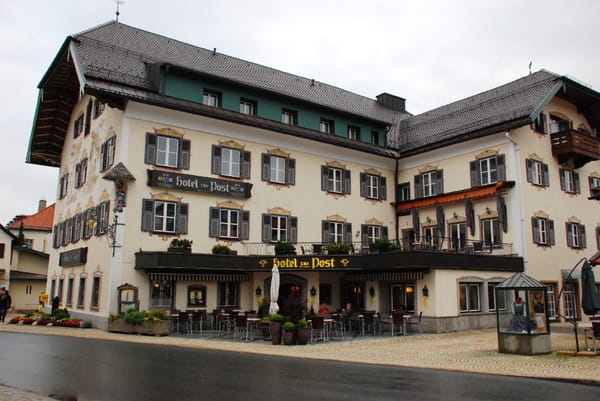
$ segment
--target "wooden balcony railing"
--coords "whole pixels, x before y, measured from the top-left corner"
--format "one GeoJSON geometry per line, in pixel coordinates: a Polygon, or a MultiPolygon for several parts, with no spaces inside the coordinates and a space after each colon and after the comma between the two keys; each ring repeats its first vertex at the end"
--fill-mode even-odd
{"type": "Polygon", "coordinates": [[[551,133],[552,152],[554,156],[558,158],[559,163],[564,163],[572,159],[574,163],[574,167],[578,168],[591,161],[600,159],[600,139],[596,137],[574,130],[570,130],[552,134],[551,133]]]}

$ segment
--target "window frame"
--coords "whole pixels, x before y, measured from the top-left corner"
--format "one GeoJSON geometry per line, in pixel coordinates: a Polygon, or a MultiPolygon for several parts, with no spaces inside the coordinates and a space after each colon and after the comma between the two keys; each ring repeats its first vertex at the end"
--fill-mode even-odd
{"type": "Polygon", "coordinates": [[[266,213],[262,215],[262,242],[271,244],[276,243],[279,241],[293,243],[297,243],[297,236],[298,218],[294,216],[275,214],[270,214],[266,213]],[[278,222],[285,221],[283,230],[280,224],[275,228],[274,221],[278,222]],[[284,235],[279,235],[284,231],[284,235]]]}
{"type": "Polygon", "coordinates": [[[85,158],[75,165],[75,182],[74,184],[75,188],[79,188],[83,186],[84,185],[86,181],[88,164],[88,160],[89,159],[85,158]]]}
{"type": "Polygon", "coordinates": [[[538,186],[547,187],[549,186],[549,169],[547,164],[537,160],[531,159],[526,159],[527,181],[534,185],[538,186]]]}
{"type": "Polygon", "coordinates": [[[467,228],[467,224],[464,220],[463,221],[450,223],[448,229],[450,237],[449,239],[450,243],[449,244],[450,248],[448,249],[461,250],[466,247],[468,239],[467,228]]]}
{"type": "Polygon", "coordinates": [[[352,224],[344,221],[330,220],[322,220],[322,244],[337,243],[345,243],[352,244],[352,224]],[[335,227],[335,232],[331,232],[331,227],[335,227]],[[332,239],[336,239],[335,243],[332,239]],[[341,241],[336,241],[339,239],[341,241]]]}
{"type": "Polygon", "coordinates": [[[146,139],[144,161],[145,164],[149,164],[166,168],[181,169],[190,169],[190,157],[191,141],[187,140],[182,137],[163,135],[146,132],[146,139]],[[158,164],[158,158],[159,147],[158,145],[159,137],[166,138],[170,138],[178,141],[177,163],[172,165],[158,164]]]}
{"type": "Polygon", "coordinates": [[[553,220],[543,217],[535,216],[531,218],[532,235],[532,239],[535,244],[542,246],[550,246],[555,245],[554,223],[553,220]]]}
{"type": "Polygon", "coordinates": [[[482,311],[481,304],[481,292],[482,282],[468,282],[461,281],[459,284],[459,313],[478,313],[482,311]],[[471,305],[472,300],[477,300],[477,305],[471,305]],[[471,289],[477,289],[476,294],[471,293],[471,289]],[[472,298],[474,294],[474,298],[472,298]]]}
{"type": "Polygon", "coordinates": [[[69,173],[67,172],[60,177],[59,199],[64,199],[68,193],[68,183],[69,173]]]}
{"type": "Polygon", "coordinates": [[[375,131],[372,131],[371,134],[371,139],[370,143],[374,145],[379,145],[379,132],[375,131]]]}
{"type": "Polygon", "coordinates": [[[211,173],[213,174],[231,178],[250,179],[251,163],[251,153],[242,149],[218,145],[212,145],[211,158],[211,173]],[[233,165],[232,161],[227,161],[223,156],[224,153],[234,155],[236,151],[239,156],[238,167],[237,175],[232,174],[231,168],[233,165]],[[225,173],[223,170],[223,165],[231,167],[225,173]]]}
{"type": "Polygon", "coordinates": [[[223,282],[217,282],[217,308],[238,308],[240,304],[240,281],[227,281],[223,282]]]}
{"type": "Polygon", "coordinates": [[[351,171],[341,167],[326,166],[321,166],[321,189],[323,191],[337,195],[349,195],[351,192],[351,171]],[[335,177],[339,174],[339,178],[335,177]]]}
{"type": "Polygon", "coordinates": [[[506,311],[507,309],[506,295],[506,291],[500,291],[499,293],[503,299],[497,298],[497,294],[495,290],[499,282],[487,282],[488,305],[487,306],[489,312],[494,312],[498,310],[501,311],[506,311]]]}
{"type": "Polygon", "coordinates": [[[170,310],[173,302],[173,290],[174,286],[172,280],[151,280],[149,288],[149,306],[152,308],[159,308],[163,309],[170,310]]]}
{"type": "Polygon", "coordinates": [[[207,290],[207,285],[192,284],[187,286],[187,307],[194,308],[206,308],[207,290]],[[198,296],[197,292],[200,292],[200,296],[198,296]]]}
{"type": "Polygon", "coordinates": [[[361,134],[360,127],[349,125],[347,131],[347,135],[349,139],[354,140],[360,141],[361,139],[361,134]]]}
{"type": "Polygon", "coordinates": [[[597,196],[598,193],[600,193],[600,177],[594,176],[588,176],[588,182],[590,194],[590,196],[597,196]]]}
{"type": "Polygon", "coordinates": [[[100,151],[100,172],[104,171],[108,169],[113,166],[115,153],[116,135],[112,135],[112,136],[108,138],[101,146],[100,151]]]}
{"type": "Polygon", "coordinates": [[[375,174],[365,173],[360,173],[360,196],[372,200],[387,200],[387,180],[384,176],[375,174]]]}
{"type": "Polygon", "coordinates": [[[374,243],[378,240],[388,240],[388,227],[383,225],[365,224],[361,224],[361,246],[365,247],[369,246],[374,243]]]}
{"type": "Polygon", "coordinates": [[[81,277],[80,275],[79,282],[78,290],[77,303],[77,308],[80,309],[84,309],[85,305],[85,293],[86,281],[86,277],[81,277]]]}
{"type": "MultiPolygon", "coordinates": [[[[495,154],[497,155],[485,157],[470,161],[469,165],[471,186],[472,188],[494,184],[498,182],[502,182],[506,180],[506,173],[505,154],[495,154]],[[487,160],[495,158],[496,168],[495,166],[496,176],[496,181],[490,182],[483,184],[482,177],[482,170],[481,166],[483,160],[487,160]]],[[[491,172],[489,170],[485,170],[486,175],[491,176],[491,172]]]]}
{"type": "Polygon", "coordinates": [[[559,168],[559,173],[561,186],[561,190],[567,193],[572,194],[580,194],[580,187],[579,174],[572,169],[564,168],[559,168]]]}
{"type": "Polygon", "coordinates": [[[101,277],[97,275],[94,275],[92,281],[92,288],[90,305],[90,309],[93,310],[98,310],[100,306],[100,297],[101,281],[101,277]]]}
{"type": "Polygon", "coordinates": [[[288,157],[273,154],[263,153],[261,156],[261,180],[280,185],[295,185],[295,179],[296,163],[295,159],[288,157]],[[282,160],[284,164],[284,169],[278,168],[274,169],[273,162],[275,160],[282,160]],[[284,180],[274,179],[273,180],[274,172],[282,172],[284,180]]]}
{"type": "Polygon", "coordinates": [[[323,133],[334,134],[335,130],[335,128],[334,121],[330,119],[322,118],[321,117],[319,127],[319,131],[323,133]]]}
{"type": "Polygon", "coordinates": [[[202,104],[211,107],[221,107],[222,98],[222,94],[219,92],[214,90],[208,89],[204,89],[203,94],[202,100],[202,104]]]}
{"type": "Polygon", "coordinates": [[[246,210],[229,208],[215,207],[209,207],[209,237],[214,238],[220,238],[228,240],[248,240],[249,238],[250,212],[246,210]],[[230,217],[234,214],[230,212],[237,212],[237,230],[236,235],[232,235],[231,228],[233,225],[228,218],[225,222],[222,218],[223,216],[222,210],[226,212],[225,216],[230,217]],[[227,228],[228,236],[222,236],[222,230],[223,226],[227,228]]]}
{"type": "Polygon", "coordinates": [[[492,218],[484,218],[480,219],[481,239],[484,246],[491,248],[501,246],[502,242],[501,225],[498,217],[492,218]],[[492,237],[492,241],[488,241],[488,237],[492,237]]]}
{"type": "Polygon", "coordinates": [[[257,101],[244,98],[240,98],[240,112],[241,114],[257,116],[257,101]]]}
{"type": "Polygon", "coordinates": [[[423,172],[414,176],[415,199],[422,198],[433,197],[444,193],[444,184],[443,169],[439,169],[423,172]],[[425,182],[427,176],[427,183],[425,182]],[[427,187],[427,193],[425,190],[427,187]]]}
{"type": "Polygon", "coordinates": [[[84,122],[84,113],[81,113],[75,120],[73,124],[73,138],[76,138],[80,136],[83,132],[85,123],[84,122]]]}
{"type": "MultiPolygon", "coordinates": [[[[168,201],[160,199],[142,199],[142,227],[141,231],[146,232],[166,234],[187,234],[188,228],[189,205],[187,203],[168,201]],[[174,231],[164,230],[165,224],[162,225],[163,230],[156,230],[156,209],[159,203],[162,204],[167,203],[171,203],[175,205],[174,227],[174,231]]],[[[165,221],[163,216],[163,218],[163,224],[165,221]]]]}
{"type": "Polygon", "coordinates": [[[281,117],[281,121],[283,124],[292,125],[297,125],[298,123],[298,116],[297,111],[291,109],[283,108],[282,107],[281,117]]]}
{"type": "Polygon", "coordinates": [[[575,222],[571,222],[567,221],[565,224],[567,247],[574,249],[584,249],[587,247],[586,240],[585,225],[575,222]]]}

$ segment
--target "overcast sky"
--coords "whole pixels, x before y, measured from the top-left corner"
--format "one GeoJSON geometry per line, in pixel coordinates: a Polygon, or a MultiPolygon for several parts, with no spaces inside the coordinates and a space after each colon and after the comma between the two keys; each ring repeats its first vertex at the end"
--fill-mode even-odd
{"type": "MultiPolygon", "coordinates": [[[[494,1],[438,0],[356,0],[248,1],[126,0],[120,7],[120,22],[209,49],[326,83],[372,98],[384,91],[405,98],[409,112],[417,114],[503,84],[528,74],[530,61],[534,72],[542,68],[572,77],[600,91],[600,72],[599,39],[600,0],[498,0],[494,1]]],[[[3,2],[0,29],[0,75],[2,92],[0,121],[4,128],[0,162],[2,198],[0,209],[0,223],[7,224],[15,215],[36,213],[39,199],[46,199],[49,205],[56,200],[58,169],[25,163],[38,91],[37,86],[66,37],[115,18],[116,4],[115,0],[19,0],[3,2]]]]}

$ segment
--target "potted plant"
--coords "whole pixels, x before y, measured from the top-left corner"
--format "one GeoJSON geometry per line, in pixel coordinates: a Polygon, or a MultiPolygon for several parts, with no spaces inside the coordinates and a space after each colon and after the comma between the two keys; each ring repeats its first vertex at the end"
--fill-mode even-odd
{"type": "Polygon", "coordinates": [[[352,250],[352,246],[351,244],[343,243],[330,243],[325,246],[325,250],[326,249],[328,254],[335,255],[349,254],[352,250]]]}
{"type": "Polygon", "coordinates": [[[286,242],[278,241],[275,245],[275,254],[278,255],[295,255],[296,253],[296,249],[294,245],[288,242],[286,242]]]}
{"type": "Polygon", "coordinates": [[[292,345],[294,342],[294,338],[296,326],[293,322],[288,321],[288,322],[283,323],[282,327],[283,331],[282,336],[284,346],[285,345],[292,345]]]}
{"type": "Polygon", "coordinates": [[[170,243],[168,250],[169,252],[180,253],[191,253],[191,249],[193,241],[185,238],[174,238],[170,243]]]}
{"type": "Polygon", "coordinates": [[[110,314],[108,320],[108,331],[113,332],[117,332],[133,334],[142,334],[160,336],[169,335],[171,328],[171,322],[165,319],[165,314],[163,310],[139,311],[133,308],[128,310],[125,314],[110,314]]]}
{"type": "Polygon", "coordinates": [[[374,245],[375,249],[379,252],[388,252],[393,251],[399,249],[399,246],[395,243],[391,241],[388,239],[379,239],[375,240],[374,245]]]}
{"type": "Polygon", "coordinates": [[[310,332],[308,326],[308,321],[305,319],[300,319],[297,323],[296,325],[296,329],[298,344],[303,345],[307,344],[309,340],[310,336],[310,332]]]}
{"type": "Polygon", "coordinates": [[[281,332],[283,320],[283,314],[275,313],[270,316],[270,328],[272,344],[277,345],[281,343],[281,332]]]}
{"type": "Polygon", "coordinates": [[[222,244],[215,244],[212,249],[212,253],[216,255],[236,255],[237,251],[232,250],[229,246],[222,244]]]}

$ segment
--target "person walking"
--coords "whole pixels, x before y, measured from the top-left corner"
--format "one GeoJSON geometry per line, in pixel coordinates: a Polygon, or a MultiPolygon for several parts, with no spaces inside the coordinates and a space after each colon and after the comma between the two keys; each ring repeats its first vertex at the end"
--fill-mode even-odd
{"type": "Polygon", "coordinates": [[[0,297],[0,320],[1,322],[5,322],[5,318],[8,311],[11,308],[12,300],[8,290],[4,288],[4,292],[0,297]]]}

